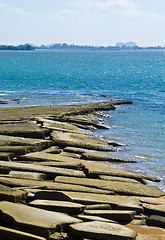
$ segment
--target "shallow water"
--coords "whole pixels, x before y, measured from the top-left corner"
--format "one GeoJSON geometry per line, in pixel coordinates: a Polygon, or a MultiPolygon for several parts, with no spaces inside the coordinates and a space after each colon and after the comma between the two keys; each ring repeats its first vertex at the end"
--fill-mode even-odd
{"type": "MultiPolygon", "coordinates": [[[[43,51],[18,52],[10,51],[0,51],[0,99],[9,101],[8,106],[50,104],[80,102],[86,102],[116,99],[132,99],[133,105],[118,106],[116,110],[106,113],[105,122],[113,127],[109,130],[102,130],[98,133],[117,140],[128,145],[123,148],[126,155],[137,157],[138,164],[125,164],[121,167],[125,167],[157,176],[163,179],[165,175],[165,166],[164,162],[165,158],[164,148],[165,142],[165,51],[129,52],[65,52],[43,51]]],[[[160,186],[165,189],[165,181],[160,186]]]]}

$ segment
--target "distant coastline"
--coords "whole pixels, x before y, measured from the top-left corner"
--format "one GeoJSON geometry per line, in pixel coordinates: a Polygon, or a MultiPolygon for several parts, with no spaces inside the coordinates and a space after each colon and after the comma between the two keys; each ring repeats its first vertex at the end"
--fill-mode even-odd
{"type": "Polygon", "coordinates": [[[114,46],[98,46],[80,45],[68,44],[64,43],[60,44],[58,43],[54,43],[56,44],[46,45],[36,46],[32,44],[27,44],[15,46],[13,45],[0,45],[0,50],[14,50],[21,51],[42,50],[46,50],[65,51],[107,51],[150,51],[161,50],[165,50],[165,47],[159,46],[140,47],[135,44],[134,46],[125,45],[119,46],[118,45],[114,46]]]}

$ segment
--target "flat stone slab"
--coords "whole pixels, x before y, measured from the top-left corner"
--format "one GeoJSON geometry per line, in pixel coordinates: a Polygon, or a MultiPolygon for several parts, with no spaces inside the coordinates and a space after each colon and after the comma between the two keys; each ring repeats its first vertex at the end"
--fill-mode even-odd
{"type": "Polygon", "coordinates": [[[0,185],[0,201],[4,201],[3,200],[14,202],[18,202],[25,199],[27,195],[27,193],[25,191],[17,190],[11,188],[3,185],[1,183],[0,185]]]}
{"type": "Polygon", "coordinates": [[[47,166],[38,165],[26,163],[12,162],[10,162],[0,161],[0,166],[3,167],[8,167],[13,170],[22,171],[27,171],[38,172],[46,174],[48,177],[53,179],[55,177],[59,175],[71,176],[84,177],[85,177],[85,175],[83,171],[70,169],[62,168],[53,167],[47,166]]]}
{"type": "Polygon", "coordinates": [[[51,211],[61,212],[65,213],[70,214],[72,215],[81,213],[85,209],[85,205],[75,203],[66,201],[62,201],[48,200],[35,200],[31,202],[30,201],[29,206],[30,206],[39,208],[51,211]]]}
{"type": "Polygon", "coordinates": [[[165,196],[163,196],[159,198],[155,198],[149,197],[151,198],[147,197],[140,197],[139,200],[143,203],[152,204],[161,205],[159,204],[164,204],[165,206],[165,196]]]}
{"type": "Polygon", "coordinates": [[[73,223],[77,223],[81,221],[75,218],[68,216],[67,214],[48,211],[28,206],[27,206],[23,204],[12,203],[3,201],[4,202],[0,202],[0,209],[1,213],[0,218],[2,222],[3,220],[6,224],[10,224],[13,227],[17,229],[17,230],[24,231],[41,236],[46,237],[47,237],[52,233],[59,230],[63,229],[65,226],[73,223]]]}
{"type": "Polygon", "coordinates": [[[112,176],[121,177],[130,178],[141,181],[144,179],[146,179],[152,181],[159,181],[156,177],[150,176],[143,174],[131,171],[130,171],[123,169],[119,169],[111,167],[109,164],[101,162],[83,160],[81,161],[84,166],[85,167],[87,172],[89,176],[99,176],[103,175],[112,176]]]}
{"type": "Polygon", "coordinates": [[[14,154],[14,156],[24,155],[30,152],[36,151],[35,147],[31,146],[0,146],[0,152],[9,152],[14,154]]]}
{"type": "Polygon", "coordinates": [[[156,215],[152,215],[147,219],[147,223],[152,226],[156,226],[165,228],[165,217],[163,216],[156,215]]]}
{"type": "Polygon", "coordinates": [[[46,238],[45,238],[31,234],[24,232],[13,229],[0,226],[0,235],[2,240],[4,239],[5,240],[5,239],[8,240],[6,239],[11,240],[17,240],[15,239],[20,240],[46,240],[46,238]]]}
{"type": "Polygon", "coordinates": [[[43,188],[43,187],[49,190],[65,191],[80,192],[88,193],[107,194],[114,194],[114,192],[112,191],[108,191],[94,188],[82,186],[78,186],[71,184],[59,183],[48,181],[40,181],[27,179],[11,178],[4,177],[0,177],[0,183],[11,187],[27,187],[31,188],[32,187],[37,188],[35,187],[43,188]]]}
{"type": "Polygon", "coordinates": [[[85,209],[88,210],[110,210],[111,208],[110,204],[96,204],[94,205],[87,205],[85,209]]]}
{"type": "Polygon", "coordinates": [[[36,151],[39,150],[49,147],[52,145],[52,141],[48,140],[39,139],[29,138],[17,137],[4,135],[0,135],[0,141],[1,143],[5,142],[6,143],[7,141],[8,145],[17,146],[35,146],[37,147],[36,151]]]}
{"type": "Polygon", "coordinates": [[[98,188],[104,190],[109,190],[113,191],[118,194],[124,195],[145,196],[159,197],[165,195],[165,193],[158,188],[158,187],[150,185],[144,185],[139,183],[137,184],[132,183],[128,182],[127,183],[125,182],[107,181],[103,180],[86,178],[77,178],[69,177],[58,176],[55,180],[56,182],[67,183],[89,187],[93,187],[98,188]]]}
{"type": "Polygon", "coordinates": [[[14,155],[13,153],[7,152],[0,152],[0,159],[6,161],[11,161],[13,159],[14,155]]]}
{"type": "Polygon", "coordinates": [[[38,165],[46,166],[63,168],[74,169],[81,170],[83,168],[83,164],[82,166],[81,162],[62,162],[50,161],[46,162],[48,161],[44,162],[33,162],[33,164],[38,165]]]}
{"type": "Polygon", "coordinates": [[[106,141],[101,140],[88,136],[80,134],[71,133],[55,132],[54,130],[51,134],[51,136],[55,144],[59,146],[65,146],[78,147],[88,149],[103,151],[111,151],[112,149],[108,144],[106,141]]]}
{"type": "Polygon", "coordinates": [[[146,212],[153,215],[160,215],[165,217],[165,205],[161,204],[162,205],[156,205],[144,204],[143,206],[146,212]]]}
{"type": "Polygon", "coordinates": [[[52,191],[48,190],[40,191],[38,189],[34,196],[34,199],[46,200],[50,200],[63,201],[72,202],[72,199],[65,194],[61,192],[57,191],[52,191]]]}
{"type": "Polygon", "coordinates": [[[87,215],[90,215],[97,216],[105,218],[116,221],[126,221],[131,222],[133,219],[136,213],[136,211],[117,210],[85,210],[83,213],[87,215]]]}
{"type": "Polygon", "coordinates": [[[113,223],[117,223],[117,222],[112,220],[100,217],[96,216],[88,215],[81,214],[77,216],[78,218],[84,222],[95,221],[108,222],[113,223]]]}
{"type": "Polygon", "coordinates": [[[44,139],[47,132],[48,134],[49,130],[43,128],[39,128],[36,124],[28,122],[26,123],[16,123],[4,124],[0,124],[0,134],[2,135],[15,136],[29,138],[33,138],[44,139]]]}
{"type": "MultiPolygon", "coordinates": [[[[81,153],[82,157],[82,158],[90,160],[101,161],[118,162],[127,162],[125,163],[132,162],[137,162],[136,159],[131,158],[121,154],[116,153],[112,153],[98,152],[84,152],[86,153],[81,153]]],[[[114,151],[117,151],[115,148],[114,151]]]]}
{"type": "Polygon", "coordinates": [[[109,176],[105,175],[101,175],[99,176],[101,180],[113,181],[126,182],[134,183],[138,183],[140,182],[134,179],[122,177],[109,176]]]}
{"type": "Polygon", "coordinates": [[[82,154],[80,153],[85,153],[86,152],[90,150],[88,150],[83,148],[73,147],[65,147],[63,150],[67,152],[75,153],[82,154]]]}
{"type": "Polygon", "coordinates": [[[122,226],[118,224],[111,223],[105,222],[94,221],[90,222],[76,224],[73,224],[69,226],[70,233],[76,236],[78,236],[97,239],[108,240],[135,240],[136,238],[136,232],[126,227],[122,226]]]}
{"type": "Polygon", "coordinates": [[[47,178],[47,175],[43,173],[34,172],[18,171],[11,171],[9,174],[10,177],[15,178],[20,178],[34,180],[43,180],[47,178]]]}
{"type": "Polygon", "coordinates": [[[87,205],[100,204],[110,204],[112,208],[112,209],[129,210],[135,210],[138,212],[142,212],[143,208],[142,208],[140,203],[139,200],[135,199],[133,198],[135,197],[128,196],[130,197],[122,196],[116,196],[100,194],[96,194],[90,193],[91,194],[80,192],[75,192],[63,191],[64,195],[65,194],[72,199],[72,201],[87,205]]]}

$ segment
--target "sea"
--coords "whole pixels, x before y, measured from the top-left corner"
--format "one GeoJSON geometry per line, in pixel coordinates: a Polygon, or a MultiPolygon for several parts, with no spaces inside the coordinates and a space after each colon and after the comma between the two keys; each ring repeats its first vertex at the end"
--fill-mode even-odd
{"type": "Polygon", "coordinates": [[[113,164],[114,167],[128,169],[158,177],[162,182],[154,184],[165,190],[165,91],[165,51],[71,51],[62,51],[36,50],[34,51],[0,51],[0,100],[4,100],[8,101],[8,105],[0,105],[0,108],[10,106],[49,105],[56,104],[85,103],[118,99],[125,99],[134,101],[132,105],[121,105],[117,106],[116,110],[105,112],[101,117],[106,124],[111,127],[107,130],[97,130],[95,134],[99,137],[106,137],[119,142],[125,145],[121,149],[125,155],[137,158],[137,163],[113,164]]]}

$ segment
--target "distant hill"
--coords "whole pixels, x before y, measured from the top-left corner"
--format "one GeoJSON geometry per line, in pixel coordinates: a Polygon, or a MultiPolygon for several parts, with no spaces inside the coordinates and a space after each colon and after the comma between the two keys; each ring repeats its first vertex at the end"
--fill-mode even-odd
{"type": "Polygon", "coordinates": [[[137,44],[134,42],[130,41],[126,43],[120,42],[116,44],[116,47],[122,48],[123,47],[131,47],[129,48],[137,47],[137,44]]]}
{"type": "Polygon", "coordinates": [[[12,45],[0,45],[0,50],[34,50],[35,48],[35,47],[29,44],[25,44],[23,45],[16,46],[12,45]]]}

